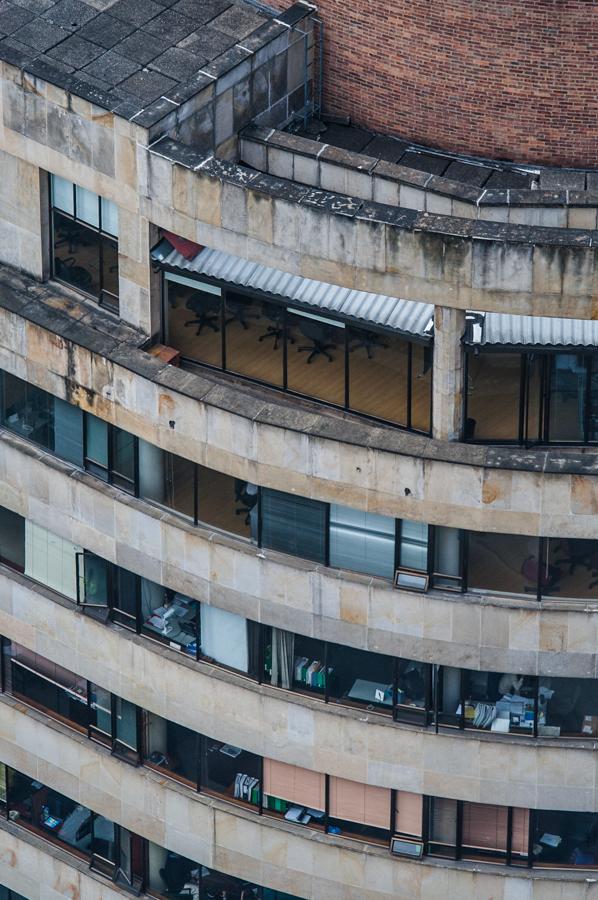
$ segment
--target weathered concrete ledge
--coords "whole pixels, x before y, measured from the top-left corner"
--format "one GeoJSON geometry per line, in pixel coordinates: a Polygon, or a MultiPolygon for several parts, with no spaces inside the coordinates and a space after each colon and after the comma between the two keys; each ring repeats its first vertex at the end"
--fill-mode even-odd
{"type": "Polygon", "coordinates": [[[594,537],[598,526],[598,453],[594,450],[519,450],[434,441],[389,427],[375,426],[355,416],[327,410],[316,403],[303,402],[215,375],[199,375],[164,365],[138,347],[144,336],[91,305],[85,305],[52,285],[42,286],[5,268],[0,271],[0,367],[163,448],[217,470],[270,487],[395,516],[478,530],[577,537],[594,537]]]}
{"type": "MultiPolygon", "coordinates": [[[[479,187],[449,178],[348,150],[276,129],[252,124],[240,133],[240,161],[259,171],[324,190],[338,192],[367,200],[436,214],[507,223],[550,227],[596,229],[598,206],[598,180],[595,173],[573,172],[540,171],[538,177],[540,189],[520,187],[491,188],[479,187]],[[544,183],[552,185],[551,189],[543,187],[544,183]]],[[[458,160],[461,166],[475,172],[476,166],[458,160]]],[[[509,169],[504,173],[508,180],[509,169]]]]}
{"type": "Polygon", "coordinates": [[[464,595],[434,591],[424,595],[394,590],[389,581],[325,567],[298,558],[259,548],[240,538],[187,524],[180,518],[108,486],[16,438],[0,433],[0,504],[123,567],[200,600],[260,622],[353,647],[435,663],[491,671],[595,678],[598,673],[598,616],[594,606],[557,600],[542,604],[513,597],[507,600],[482,594],[464,595]]]}

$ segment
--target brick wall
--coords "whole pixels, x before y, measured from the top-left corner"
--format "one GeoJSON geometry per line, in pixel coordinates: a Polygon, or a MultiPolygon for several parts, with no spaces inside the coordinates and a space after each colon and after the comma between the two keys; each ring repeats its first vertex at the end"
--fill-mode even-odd
{"type": "MultiPolygon", "coordinates": [[[[458,0],[315,0],[325,24],[324,109],[331,113],[350,114],[354,122],[441,148],[495,157],[563,165],[598,165],[598,95],[594,73],[598,42],[598,11],[595,3],[582,0],[458,0]]],[[[282,9],[289,0],[269,0],[282,9]]]]}

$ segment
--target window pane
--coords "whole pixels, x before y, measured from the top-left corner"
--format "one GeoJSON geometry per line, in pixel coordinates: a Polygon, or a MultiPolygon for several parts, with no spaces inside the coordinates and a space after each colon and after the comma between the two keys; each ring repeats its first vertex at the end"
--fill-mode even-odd
{"type": "Polygon", "coordinates": [[[388,517],[334,504],[330,508],[330,565],[369,574],[392,578],[394,572],[395,554],[395,519],[388,517]]]}
{"type": "Polygon", "coordinates": [[[99,234],[83,224],[74,222],[55,210],[53,214],[54,230],[54,273],[57,278],[97,298],[100,292],[100,238],[99,234]]]}
{"type": "Polygon", "coordinates": [[[83,411],[77,407],[58,398],[53,398],[54,410],[54,452],[62,458],[78,466],[83,467],[83,411]]]}
{"type": "Polygon", "coordinates": [[[115,704],[116,717],[115,728],[115,738],[120,742],[130,749],[137,750],[138,745],[137,724],[137,709],[135,705],[119,697],[115,697],[115,704]]]}
{"type": "Polygon", "coordinates": [[[85,550],[83,561],[83,580],[84,584],[83,597],[83,602],[90,605],[95,606],[108,607],[110,599],[109,594],[109,584],[110,568],[111,564],[107,561],[85,550]]]}
{"type": "Polygon", "coordinates": [[[119,291],[118,246],[117,242],[105,238],[101,238],[102,256],[102,285],[103,293],[101,299],[105,306],[117,312],[119,307],[118,300],[119,291]]]}
{"type": "Polygon", "coordinates": [[[151,713],[146,713],[146,758],[149,763],[165,771],[170,775],[192,786],[196,787],[199,768],[199,738],[198,733],[151,713]]]}
{"type": "Polygon", "coordinates": [[[429,838],[429,845],[428,850],[430,854],[454,859],[456,855],[457,831],[457,801],[435,797],[430,799],[429,838]]]}
{"type": "Polygon", "coordinates": [[[541,572],[544,596],[553,596],[559,598],[572,598],[591,599],[598,598],[598,541],[590,539],[556,538],[546,538],[544,545],[544,558],[542,559],[541,572]]]}
{"type": "Polygon", "coordinates": [[[115,567],[114,574],[116,581],[116,591],[113,600],[113,613],[115,620],[125,627],[136,630],[137,620],[137,608],[140,579],[137,575],[119,567],[115,567]]]}
{"type": "Polygon", "coordinates": [[[113,426],[112,432],[113,448],[112,473],[112,480],[114,484],[126,490],[134,491],[135,485],[135,440],[133,435],[113,426]]]}
{"type": "Polygon", "coordinates": [[[52,193],[52,205],[57,208],[71,215],[74,215],[74,187],[73,183],[59,176],[51,175],[52,193]]]}
{"type": "Polygon", "coordinates": [[[55,843],[64,844],[86,854],[90,852],[92,840],[92,814],[90,810],[35,780],[8,769],[11,819],[41,835],[47,840],[55,843]]]}
{"type": "Polygon", "coordinates": [[[263,302],[227,289],[225,305],[226,341],[226,369],[276,385],[283,386],[283,325],[284,307],[270,302],[263,302]]]}
{"type": "MultiPolygon", "coordinates": [[[[116,862],[116,827],[114,823],[104,817],[97,814],[93,814],[93,833],[91,850],[93,854],[100,858],[101,860],[109,862],[112,867],[116,862]]],[[[106,874],[111,874],[107,869],[106,874]]]]}
{"type": "Polygon", "coordinates": [[[534,725],[534,709],[536,689],[536,681],[535,677],[509,673],[500,673],[463,670],[464,709],[465,727],[486,730],[501,733],[521,733],[532,737],[534,725]]]}
{"type": "Polygon", "coordinates": [[[11,567],[23,572],[25,568],[25,518],[0,506],[0,562],[11,567]]]}
{"type": "Polygon", "coordinates": [[[438,723],[453,726],[459,726],[461,722],[461,670],[455,667],[443,666],[435,671],[434,689],[439,694],[434,699],[434,705],[438,712],[438,723]]]}
{"type": "Polygon", "coordinates": [[[365,706],[381,712],[392,714],[394,661],[393,657],[334,644],[330,644],[328,650],[329,684],[329,696],[349,705],[365,706]]]}
{"type": "MultiPolygon", "coordinates": [[[[294,643],[293,687],[298,690],[323,694],[326,688],[325,645],[323,641],[295,634],[294,643]]],[[[332,674],[328,668],[328,675],[332,674]]]]}
{"type": "Polygon", "coordinates": [[[139,491],[141,497],[157,503],[194,520],[195,510],[194,496],[195,488],[195,464],[139,439],[138,443],[139,463],[139,491]]]}
{"type": "Polygon", "coordinates": [[[402,520],[400,526],[400,539],[399,562],[402,567],[424,572],[428,570],[428,524],[406,520],[402,520]]]}
{"type": "Polygon", "coordinates": [[[203,603],[200,608],[201,622],[201,655],[219,663],[244,672],[248,671],[249,665],[247,620],[239,615],[203,603]]]}
{"type": "Polygon", "coordinates": [[[221,292],[219,288],[198,281],[196,284],[185,279],[187,283],[181,284],[167,277],[164,281],[167,299],[167,340],[170,345],[180,351],[184,357],[218,367],[222,366],[221,303],[221,292]]]}
{"type": "Polygon", "coordinates": [[[598,441],[598,354],[594,352],[591,356],[591,368],[589,402],[589,426],[588,441],[598,441]]]}
{"type": "Polygon", "coordinates": [[[198,638],[198,602],[178,593],[171,593],[153,582],[141,578],[141,607],[142,627],[150,636],[158,638],[163,641],[195,658],[197,654],[198,638]]]}
{"type": "Polygon", "coordinates": [[[461,588],[461,538],[459,529],[439,526],[434,527],[434,586],[455,590],[461,588]]]}
{"type": "Polygon", "coordinates": [[[203,764],[203,779],[202,788],[219,794],[228,799],[247,803],[253,805],[259,805],[261,766],[260,757],[229,744],[206,738],[204,742],[205,754],[203,764]]]}
{"type": "Polygon", "coordinates": [[[262,545],[272,549],[324,563],[326,547],[326,522],[327,506],[323,503],[268,489],[263,489],[261,506],[262,526],[262,545]]]}
{"type": "Polygon", "coordinates": [[[554,441],[584,441],[584,426],[587,373],[584,354],[558,353],[551,358],[549,425],[549,440],[554,441]]]}
{"type": "Polygon", "coordinates": [[[148,854],[149,872],[148,887],[160,897],[166,900],[176,900],[194,896],[186,886],[191,885],[195,889],[195,896],[199,897],[199,889],[202,867],[197,863],[178,854],[160,847],[152,842],[148,842],[148,854]]]}
{"type": "Polygon", "coordinates": [[[304,395],[321,399],[344,407],[345,397],[345,329],[342,323],[311,314],[287,310],[288,336],[293,339],[294,344],[289,343],[287,354],[287,380],[289,389],[304,395]]]}
{"type": "Polygon", "coordinates": [[[101,224],[102,230],[117,237],[119,233],[118,228],[118,208],[116,204],[104,197],[100,198],[101,206],[101,214],[102,220],[101,224]]]}
{"type": "Polygon", "coordinates": [[[3,411],[3,423],[9,430],[50,450],[54,449],[54,398],[48,393],[28,383],[5,372],[3,376],[3,390],[4,394],[3,411]]]}
{"type": "Polygon", "coordinates": [[[402,659],[398,659],[397,664],[397,700],[396,717],[402,721],[421,721],[425,717],[427,700],[428,686],[430,678],[430,665],[427,663],[402,659]]]}
{"type": "Polygon", "coordinates": [[[464,802],[463,807],[462,842],[465,858],[481,858],[489,862],[505,860],[507,848],[508,814],[508,807],[476,803],[464,802]]]}
{"type": "Polygon", "coordinates": [[[10,641],[6,648],[6,660],[9,666],[6,670],[7,681],[6,690],[15,696],[24,698],[28,702],[35,706],[75,727],[87,728],[87,684],[86,680],[65,669],[10,641]]]}
{"type": "Polygon", "coordinates": [[[89,413],[85,413],[85,418],[86,440],[86,468],[104,480],[108,481],[108,426],[106,422],[89,413]]]}
{"type": "Polygon", "coordinates": [[[82,552],[82,548],[65,539],[60,537],[26,519],[25,526],[25,574],[66,596],[73,600],[77,599],[77,554],[82,552]]]}
{"type": "Polygon", "coordinates": [[[389,332],[380,333],[350,326],[348,330],[349,366],[349,408],[374,416],[403,425],[407,425],[408,389],[408,341],[389,332]]]}
{"type": "Polygon", "coordinates": [[[550,571],[540,571],[539,552],[539,542],[537,538],[521,535],[498,534],[477,532],[469,532],[468,579],[468,587],[472,589],[527,595],[532,599],[536,596],[536,587],[539,573],[542,581],[547,587],[555,574],[550,571]]]}
{"type": "Polygon", "coordinates": [[[534,823],[532,844],[533,850],[533,864],[539,866],[556,866],[561,868],[576,867],[594,868],[598,861],[596,847],[598,836],[598,813],[536,810],[533,814],[534,823]]]}
{"type": "Polygon", "coordinates": [[[198,516],[200,520],[228,532],[257,540],[258,514],[257,504],[258,494],[257,486],[241,479],[237,479],[222,473],[198,465],[198,516]]]}
{"type": "Polygon", "coordinates": [[[99,199],[98,195],[88,190],[77,185],[76,188],[76,218],[94,227],[99,228],[99,199]]]}
{"type": "Polygon", "coordinates": [[[112,736],[112,725],[111,696],[110,692],[94,684],[90,684],[90,724],[98,731],[109,738],[112,736]]]}
{"type": "Polygon", "coordinates": [[[595,679],[567,678],[544,676],[540,678],[539,695],[539,734],[549,736],[569,736],[592,738],[598,737],[598,696],[595,679]]]}
{"type": "Polygon", "coordinates": [[[493,353],[482,352],[478,355],[472,353],[468,353],[467,416],[465,435],[466,440],[484,440],[488,441],[519,440],[520,372],[521,354],[493,353]]]}
{"type": "Polygon", "coordinates": [[[412,346],[412,395],[411,428],[427,433],[431,431],[432,376],[432,347],[414,342],[412,346]]]}

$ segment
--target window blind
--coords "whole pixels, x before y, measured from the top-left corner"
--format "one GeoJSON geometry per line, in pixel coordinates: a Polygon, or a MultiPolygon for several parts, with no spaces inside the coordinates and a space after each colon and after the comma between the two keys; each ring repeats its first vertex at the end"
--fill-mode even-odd
{"type": "Polygon", "coordinates": [[[330,564],[337,567],[391,578],[394,572],[395,552],[395,522],[393,518],[346,507],[333,503],[330,508],[330,564]]]}
{"type": "Polygon", "coordinates": [[[430,839],[431,841],[452,846],[456,846],[457,801],[443,798],[433,798],[431,804],[430,839]]]}
{"type": "Polygon", "coordinates": [[[391,791],[387,789],[364,784],[332,776],[329,785],[330,816],[336,818],[383,829],[389,830],[391,791]]]}
{"type": "Polygon", "coordinates": [[[467,847],[488,849],[506,852],[507,848],[508,816],[508,807],[466,802],[463,805],[462,836],[462,844],[467,847]]]}
{"type": "Polygon", "coordinates": [[[77,595],[76,576],[76,554],[83,551],[80,547],[27,520],[25,520],[25,574],[72,599],[75,600],[77,595]]]}
{"type": "Polygon", "coordinates": [[[201,603],[200,609],[201,631],[201,652],[203,656],[209,657],[224,665],[246,672],[248,671],[248,653],[247,620],[239,615],[201,603]]]}
{"type": "Polygon", "coordinates": [[[325,776],[321,773],[314,772],[303,768],[283,763],[265,758],[263,762],[264,782],[264,794],[282,799],[295,804],[317,810],[324,810],[325,804],[325,776]]]}
{"type": "Polygon", "coordinates": [[[395,831],[399,833],[420,837],[422,836],[423,816],[423,800],[422,795],[414,793],[402,791],[396,791],[396,806],[395,831]]]}
{"type": "Polygon", "coordinates": [[[54,398],[54,450],[57,455],[81,467],[83,466],[83,412],[77,407],[58,398],[54,398]]]}
{"type": "Polygon", "coordinates": [[[326,504],[321,502],[268,489],[263,489],[261,506],[262,528],[262,545],[269,548],[322,563],[326,563],[326,504]]]}
{"type": "Polygon", "coordinates": [[[529,852],[529,833],[530,813],[529,809],[517,808],[513,808],[512,823],[511,852],[516,854],[527,856],[529,852]]]}

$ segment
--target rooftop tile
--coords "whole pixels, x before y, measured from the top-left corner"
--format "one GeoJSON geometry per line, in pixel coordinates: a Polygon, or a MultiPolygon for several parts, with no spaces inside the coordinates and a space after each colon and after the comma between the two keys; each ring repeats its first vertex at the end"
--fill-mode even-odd
{"type": "Polygon", "coordinates": [[[176,47],[169,49],[161,55],[154,59],[149,67],[180,82],[184,82],[191,78],[201,67],[206,60],[198,55],[176,47]]]}
{"type": "Polygon", "coordinates": [[[82,27],[78,32],[79,36],[99,45],[106,49],[110,49],[129,35],[134,31],[135,26],[120,19],[116,18],[110,14],[102,12],[89,22],[82,27]]]}
{"type": "Polygon", "coordinates": [[[196,30],[196,24],[194,20],[188,17],[176,12],[172,9],[162,10],[156,17],[145,23],[144,30],[151,34],[160,35],[168,39],[175,44],[196,30]]]}
{"type": "Polygon", "coordinates": [[[59,1],[42,13],[42,18],[69,30],[75,30],[97,15],[97,11],[81,0],[57,0],[59,1]]]}
{"type": "Polygon", "coordinates": [[[118,0],[110,8],[110,14],[132,25],[139,27],[162,12],[164,8],[152,0],[143,0],[143,3],[138,0],[118,0]]]}
{"type": "Polygon", "coordinates": [[[231,45],[231,37],[208,25],[191,34],[180,43],[180,47],[190,52],[195,53],[207,60],[212,60],[226,51],[231,45]]]}
{"type": "Polygon", "coordinates": [[[69,32],[56,25],[44,21],[39,18],[28,23],[14,33],[14,37],[23,43],[40,52],[45,52],[56,45],[69,36],[69,32]]]}
{"type": "Polygon", "coordinates": [[[114,47],[115,51],[126,57],[136,61],[142,65],[145,65],[162,54],[171,46],[171,42],[165,38],[150,34],[142,30],[137,30],[130,34],[114,47]]]}
{"type": "Polygon", "coordinates": [[[50,50],[48,54],[49,57],[75,69],[81,68],[89,64],[104,52],[103,48],[74,34],[50,50]]]}
{"type": "Polygon", "coordinates": [[[138,97],[149,104],[169,90],[173,88],[176,84],[174,80],[158,72],[142,69],[122,83],[123,89],[133,95],[138,97]]]}
{"type": "Polygon", "coordinates": [[[194,20],[196,26],[208,22],[218,16],[233,5],[233,0],[205,0],[199,6],[196,0],[176,0],[173,6],[173,10],[194,20]]]}
{"type": "Polygon", "coordinates": [[[83,74],[87,74],[93,77],[98,78],[111,85],[116,85],[128,78],[140,69],[139,63],[129,60],[112,50],[108,50],[83,69],[83,74]]]}
{"type": "Polygon", "coordinates": [[[0,7],[0,32],[6,35],[11,34],[34,19],[34,14],[27,10],[16,6],[12,4],[7,4],[4,6],[0,7]]]}
{"type": "Polygon", "coordinates": [[[240,40],[247,35],[259,27],[263,22],[263,18],[254,10],[248,6],[246,7],[235,6],[229,8],[212,21],[212,25],[220,31],[235,37],[236,40],[240,40]]]}

